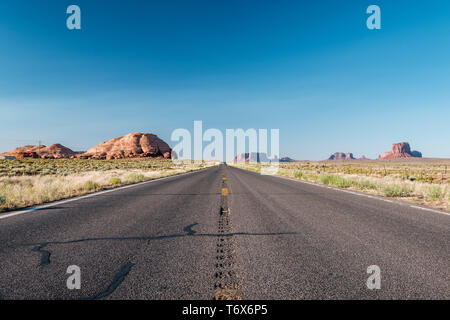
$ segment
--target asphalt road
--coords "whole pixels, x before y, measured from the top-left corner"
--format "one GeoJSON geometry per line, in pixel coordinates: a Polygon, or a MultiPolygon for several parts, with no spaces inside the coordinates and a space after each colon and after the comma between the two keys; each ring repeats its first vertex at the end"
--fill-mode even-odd
{"type": "Polygon", "coordinates": [[[215,298],[258,299],[450,299],[450,216],[422,210],[408,206],[272,176],[266,176],[222,165],[201,171],[151,182],[18,215],[0,219],[0,299],[211,299],[215,298]],[[66,285],[67,268],[73,264],[81,269],[81,290],[69,290],[66,285]],[[381,289],[367,289],[367,266],[378,265],[381,273],[381,289]]]}

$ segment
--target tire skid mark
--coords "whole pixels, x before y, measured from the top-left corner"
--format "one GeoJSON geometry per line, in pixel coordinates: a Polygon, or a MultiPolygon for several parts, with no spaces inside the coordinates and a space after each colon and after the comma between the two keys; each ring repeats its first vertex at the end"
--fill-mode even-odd
{"type": "Polygon", "coordinates": [[[120,270],[115,274],[111,282],[106,289],[95,295],[90,297],[82,298],[79,300],[95,300],[103,298],[108,296],[113,293],[124,280],[135,264],[130,262],[127,263],[121,266],[120,270]]]}
{"type": "Polygon", "coordinates": [[[47,250],[42,250],[50,243],[43,243],[38,245],[31,250],[34,252],[38,252],[41,254],[40,265],[40,266],[44,266],[49,265],[51,261],[50,260],[51,252],[47,250]]]}
{"type": "Polygon", "coordinates": [[[194,226],[198,225],[198,223],[194,223],[194,224],[189,225],[185,227],[184,227],[183,231],[186,232],[186,235],[195,235],[197,232],[191,228],[195,227],[194,226]]]}
{"type": "Polygon", "coordinates": [[[223,176],[222,181],[222,191],[221,195],[219,216],[218,223],[218,237],[216,247],[215,284],[215,293],[214,300],[242,300],[242,292],[239,277],[236,271],[235,245],[232,230],[231,212],[229,206],[229,200],[230,194],[226,176],[226,166],[223,164],[222,171],[223,176]]]}

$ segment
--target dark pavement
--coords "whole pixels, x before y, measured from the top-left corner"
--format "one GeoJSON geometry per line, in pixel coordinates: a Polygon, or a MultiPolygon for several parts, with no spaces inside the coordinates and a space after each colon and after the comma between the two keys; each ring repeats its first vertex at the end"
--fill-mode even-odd
{"type": "Polygon", "coordinates": [[[58,205],[0,220],[0,299],[214,299],[220,289],[225,297],[249,299],[450,299],[450,217],[401,205],[271,176],[266,176],[222,165],[185,175],[177,176],[58,205]],[[67,268],[70,264],[81,267],[81,290],[70,290],[66,288],[67,268]],[[381,290],[370,290],[366,287],[367,269],[372,264],[381,268],[381,290]],[[218,288],[218,277],[229,277],[233,287],[218,288]],[[228,205],[224,212],[224,197],[228,205]]]}

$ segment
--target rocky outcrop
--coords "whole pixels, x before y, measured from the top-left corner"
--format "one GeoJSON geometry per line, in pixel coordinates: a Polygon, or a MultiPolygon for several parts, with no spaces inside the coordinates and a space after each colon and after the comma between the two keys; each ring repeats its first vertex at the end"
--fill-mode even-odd
{"type": "Polygon", "coordinates": [[[402,143],[394,143],[392,146],[392,151],[390,151],[386,152],[379,156],[379,159],[390,159],[403,158],[422,157],[422,154],[418,151],[411,151],[409,143],[405,142],[400,142],[402,143]]]}
{"type": "Polygon", "coordinates": [[[76,154],[72,150],[60,144],[54,144],[52,145],[47,147],[40,150],[39,154],[41,158],[52,159],[68,158],[73,156],[76,154]]]}
{"type": "Polygon", "coordinates": [[[38,150],[47,147],[43,145],[34,146],[36,145],[26,145],[24,146],[18,147],[8,152],[2,153],[1,152],[0,156],[13,156],[17,158],[34,158],[32,157],[38,158],[37,153],[38,150]]]}
{"type": "Polygon", "coordinates": [[[272,161],[268,158],[266,153],[252,152],[248,153],[242,153],[236,156],[234,160],[238,162],[268,162],[272,161]]]}
{"type": "Polygon", "coordinates": [[[355,159],[352,153],[347,153],[337,152],[333,154],[327,159],[330,160],[355,160],[355,159]]]}
{"type": "Polygon", "coordinates": [[[422,153],[418,151],[414,151],[416,150],[412,151],[411,150],[411,155],[414,157],[422,158],[422,153]]]}
{"type": "Polygon", "coordinates": [[[78,157],[94,159],[110,159],[133,158],[158,157],[171,158],[171,149],[168,144],[153,134],[145,133],[131,133],[124,136],[112,139],[102,143],[90,149],[86,153],[76,156],[78,157]]]}
{"type": "Polygon", "coordinates": [[[33,158],[36,159],[41,157],[35,152],[28,152],[24,151],[22,152],[13,153],[13,156],[17,159],[33,158]]]}
{"type": "Polygon", "coordinates": [[[292,159],[288,157],[284,157],[280,159],[279,162],[297,162],[297,160],[292,159]]]}
{"type": "Polygon", "coordinates": [[[0,156],[9,156],[14,157],[18,159],[29,158],[40,158],[53,159],[68,158],[74,156],[75,154],[72,150],[60,144],[54,144],[50,146],[40,145],[28,145],[16,148],[8,152],[0,154],[0,156]]]}

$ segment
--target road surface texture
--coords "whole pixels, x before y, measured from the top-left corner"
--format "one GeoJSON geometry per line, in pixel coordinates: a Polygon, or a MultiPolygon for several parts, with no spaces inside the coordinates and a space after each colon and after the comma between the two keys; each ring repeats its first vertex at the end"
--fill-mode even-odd
{"type": "Polygon", "coordinates": [[[256,173],[222,165],[196,172],[155,181],[4,218],[0,214],[0,299],[303,299],[450,299],[450,216],[313,185],[272,176],[263,176],[256,173]],[[68,277],[67,268],[73,264],[81,268],[81,289],[69,290],[66,285],[68,277]],[[381,289],[368,290],[366,283],[368,278],[367,267],[378,265],[381,272],[381,289]]]}

